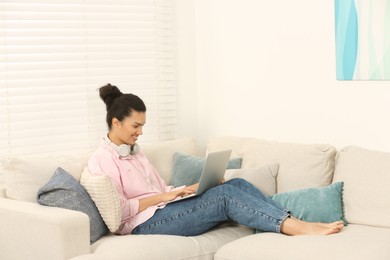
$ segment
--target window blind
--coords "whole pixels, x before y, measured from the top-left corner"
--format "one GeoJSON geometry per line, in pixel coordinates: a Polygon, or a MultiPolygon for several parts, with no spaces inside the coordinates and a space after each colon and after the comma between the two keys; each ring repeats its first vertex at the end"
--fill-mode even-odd
{"type": "Polygon", "coordinates": [[[99,97],[98,88],[108,83],[118,86],[122,92],[136,94],[143,99],[147,107],[147,120],[141,141],[167,140],[175,137],[176,121],[175,53],[174,32],[174,13],[172,1],[167,0],[11,0],[1,0],[0,8],[0,155],[19,155],[30,154],[63,153],[95,148],[107,130],[105,119],[105,105],[99,97]]]}

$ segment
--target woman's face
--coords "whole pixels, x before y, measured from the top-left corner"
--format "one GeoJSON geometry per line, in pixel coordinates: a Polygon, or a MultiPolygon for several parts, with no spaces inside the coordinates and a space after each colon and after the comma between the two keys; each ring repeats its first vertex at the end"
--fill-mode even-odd
{"type": "Polygon", "coordinates": [[[138,136],[143,134],[142,129],[145,124],[146,118],[146,112],[138,112],[133,110],[130,116],[121,121],[115,118],[113,120],[112,127],[110,133],[110,137],[111,141],[118,145],[124,144],[133,145],[137,142],[138,136]]]}

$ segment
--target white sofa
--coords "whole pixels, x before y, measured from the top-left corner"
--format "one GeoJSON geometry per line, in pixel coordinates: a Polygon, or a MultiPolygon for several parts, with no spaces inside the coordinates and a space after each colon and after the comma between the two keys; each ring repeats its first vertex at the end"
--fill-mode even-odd
{"type": "MultiPolygon", "coordinates": [[[[0,192],[0,259],[5,260],[21,259],[70,259],[74,260],[91,259],[260,259],[366,259],[374,260],[390,259],[390,220],[387,216],[390,211],[390,195],[386,191],[390,184],[390,154],[351,146],[338,151],[331,145],[319,144],[310,145],[274,142],[251,138],[227,137],[211,138],[207,144],[207,152],[225,149],[233,149],[232,157],[243,157],[242,169],[254,169],[270,163],[279,163],[279,169],[276,181],[276,192],[281,193],[293,190],[325,186],[338,181],[344,181],[344,204],[345,216],[350,224],[339,234],[328,236],[299,236],[293,237],[271,233],[255,233],[251,229],[232,224],[223,225],[202,235],[194,237],[186,237],[159,235],[133,235],[119,236],[108,234],[90,246],[89,219],[84,213],[58,208],[42,206],[35,202],[36,191],[49,180],[57,166],[61,166],[78,179],[91,152],[80,153],[70,156],[4,158],[0,160],[0,178],[5,182],[0,192]]],[[[169,183],[174,152],[196,155],[196,145],[192,139],[184,138],[175,140],[145,145],[141,147],[165,180],[169,183]]]]}

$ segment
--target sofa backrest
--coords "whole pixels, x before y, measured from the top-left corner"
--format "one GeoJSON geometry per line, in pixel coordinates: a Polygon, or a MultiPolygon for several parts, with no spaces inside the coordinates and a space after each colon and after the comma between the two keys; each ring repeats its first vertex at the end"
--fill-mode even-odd
{"type": "MultiPolygon", "coordinates": [[[[25,156],[5,158],[0,158],[0,175],[4,179],[6,190],[5,188],[6,197],[12,199],[34,202],[36,202],[36,196],[37,192],[42,186],[48,182],[54,173],[57,167],[61,167],[68,172],[79,181],[82,171],[93,151],[83,151],[71,155],[45,156],[25,156]]],[[[180,152],[188,154],[195,155],[196,149],[194,140],[190,138],[180,138],[175,140],[150,143],[141,145],[141,148],[163,178],[167,183],[169,182],[173,161],[173,156],[175,152],[180,152]]],[[[4,190],[0,187],[0,197],[4,190]]]]}
{"type": "Polygon", "coordinates": [[[190,155],[196,155],[196,145],[194,139],[190,138],[181,138],[172,140],[168,141],[156,142],[142,145],[142,149],[146,156],[156,169],[167,184],[171,182],[170,181],[172,171],[174,154],[177,152],[190,155]]]}
{"type": "Polygon", "coordinates": [[[229,149],[233,149],[232,157],[243,157],[242,168],[257,168],[267,164],[275,163],[279,163],[279,169],[277,177],[277,193],[300,189],[325,186],[330,184],[332,180],[334,169],[336,150],[333,146],[325,144],[312,144],[312,145],[277,142],[253,138],[227,137],[210,138],[207,147],[207,152],[229,149]]]}
{"type": "Polygon", "coordinates": [[[88,159],[91,155],[93,151],[84,151],[77,154],[70,155],[46,156],[19,156],[1,159],[1,163],[3,167],[4,180],[6,185],[6,197],[11,199],[35,202],[36,198],[37,192],[42,186],[48,182],[54,173],[57,167],[61,167],[68,172],[79,181],[83,167],[86,165],[88,159]]]}
{"type": "Polygon", "coordinates": [[[390,228],[390,220],[388,216],[390,215],[390,195],[389,191],[390,183],[390,153],[369,150],[353,146],[348,146],[339,151],[336,160],[336,167],[333,182],[344,181],[344,193],[343,191],[345,216],[349,223],[356,224],[360,224],[390,228]]]}

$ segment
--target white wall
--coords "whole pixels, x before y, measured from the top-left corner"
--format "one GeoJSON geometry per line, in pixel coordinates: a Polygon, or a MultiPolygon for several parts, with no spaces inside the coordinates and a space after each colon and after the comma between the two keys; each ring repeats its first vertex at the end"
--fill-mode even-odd
{"type": "MultiPolygon", "coordinates": [[[[390,122],[390,84],[386,81],[335,81],[334,12],[333,1],[292,0],[272,1],[244,0],[186,0],[187,15],[178,20],[182,28],[191,27],[190,33],[195,33],[189,46],[182,34],[184,30],[178,30],[179,48],[192,50],[195,54],[182,69],[182,74],[187,69],[195,69],[189,74],[190,78],[180,76],[179,87],[185,94],[181,98],[187,105],[179,107],[181,119],[187,113],[199,120],[186,121],[188,127],[203,142],[211,136],[231,135],[238,136],[249,136],[282,141],[312,143],[330,143],[339,148],[346,145],[352,144],[374,149],[390,151],[390,122]],[[196,100],[186,103],[193,94],[196,87],[196,100]],[[197,111],[192,108],[196,103],[197,111]],[[196,63],[195,68],[190,65],[196,63]]],[[[179,60],[187,60],[179,55],[179,60]]]]}
{"type": "Polygon", "coordinates": [[[177,73],[178,95],[178,107],[177,111],[178,125],[178,136],[184,136],[197,137],[198,115],[197,107],[198,105],[197,95],[196,62],[196,40],[195,17],[196,13],[195,2],[194,0],[175,0],[177,27],[176,29],[177,33],[177,73]]]}

